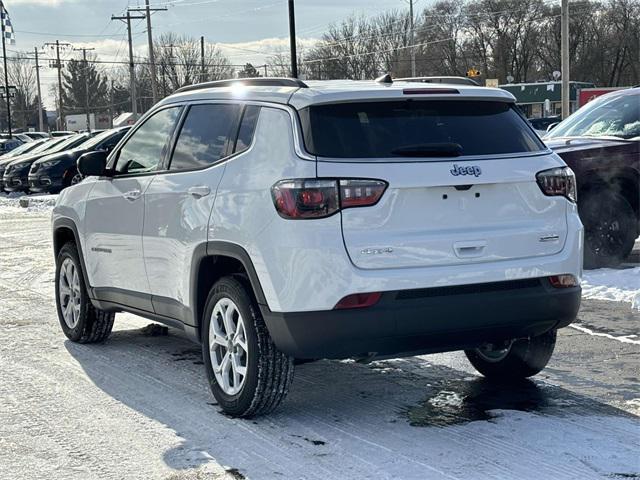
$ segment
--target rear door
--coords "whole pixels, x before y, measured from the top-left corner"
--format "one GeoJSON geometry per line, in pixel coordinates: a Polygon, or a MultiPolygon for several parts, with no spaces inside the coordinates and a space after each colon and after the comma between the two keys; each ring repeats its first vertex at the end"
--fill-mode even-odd
{"type": "Polygon", "coordinates": [[[225,167],[225,160],[236,151],[236,139],[241,118],[247,119],[255,107],[246,107],[243,118],[243,105],[235,103],[204,103],[190,106],[175,140],[175,145],[166,171],[156,176],[145,193],[146,212],[143,237],[144,255],[155,312],[176,319],[187,320],[191,317],[189,274],[195,249],[207,241],[209,219],[217,189],[225,167]]]}
{"type": "Polygon", "coordinates": [[[318,177],[383,179],[389,185],[378,204],[370,207],[342,210],[342,224],[345,246],[354,264],[363,269],[459,265],[550,255],[562,250],[567,231],[565,198],[544,196],[536,182],[535,173],[560,164],[555,155],[549,153],[511,103],[492,100],[420,100],[369,102],[313,106],[301,113],[307,149],[318,156],[318,177]]]}

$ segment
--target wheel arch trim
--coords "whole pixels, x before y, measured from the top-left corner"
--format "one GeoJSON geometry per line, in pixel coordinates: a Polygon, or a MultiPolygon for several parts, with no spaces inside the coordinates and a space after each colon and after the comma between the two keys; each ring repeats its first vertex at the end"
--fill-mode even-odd
{"type": "Polygon", "coordinates": [[[82,270],[82,274],[86,288],[90,298],[94,300],[93,290],[90,285],[87,272],[83,250],[80,240],[80,238],[77,227],[71,219],[62,217],[54,220],[52,229],[53,235],[53,245],[54,259],[57,263],[57,257],[60,250],[64,244],[59,245],[56,238],[56,233],[62,230],[67,230],[71,231],[80,259],[82,270]]]}
{"type": "Polygon", "coordinates": [[[192,307],[193,324],[199,328],[200,322],[198,304],[198,285],[200,269],[202,263],[206,258],[213,257],[228,257],[237,260],[243,267],[248,277],[252,289],[258,304],[262,307],[268,306],[267,301],[251,258],[245,249],[241,246],[237,244],[225,241],[208,241],[197,246],[194,251],[191,264],[189,293],[190,297],[190,303],[192,307]]]}

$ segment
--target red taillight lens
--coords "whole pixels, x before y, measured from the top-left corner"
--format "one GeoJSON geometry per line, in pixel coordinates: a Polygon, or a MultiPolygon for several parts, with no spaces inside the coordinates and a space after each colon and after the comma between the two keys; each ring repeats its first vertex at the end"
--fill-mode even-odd
{"type": "Polygon", "coordinates": [[[357,179],[345,179],[341,180],[329,179],[294,179],[281,181],[272,186],[272,195],[276,209],[281,217],[288,219],[301,219],[324,218],[334,214],[341,209],[374,205],[379,201],[387,187],[387,183],[379,180],[357,179]]]}
{"type": "Polygon", "coordinates": [[[272,187],[272,195],[276,209],[282,218],[293,219],[325,218],[339,211],[338,189],[336,181],[330,180],[298,179],[300,180],[286,180],[279,182],[272,187]]]}
{"type": "Polygon", "coordinates": [[[548,277],[550,284],[555,288],[568,288],[575,287],[579,285],[579,283],[576,277],[572,275],[568,274],[562,275],[556,275],[548,277]]]}
{"type": "Polygon", "coordinates": [[[536,176],[537,182],[543,193],[548,196],[564,196],[575,204],[577,200],[577,191],[575,175],[571,169],[567,167],[558,167],[552,169],[541,171],[536,176]]]}
{"type": "Polygon", "coordinates": [[[353,294],[345,297],[338,302],[334,308],[335,310],[342,309],[363,308],[373,306],[380,300],[382,293],[378,292],[370,293],[353,294]]]}

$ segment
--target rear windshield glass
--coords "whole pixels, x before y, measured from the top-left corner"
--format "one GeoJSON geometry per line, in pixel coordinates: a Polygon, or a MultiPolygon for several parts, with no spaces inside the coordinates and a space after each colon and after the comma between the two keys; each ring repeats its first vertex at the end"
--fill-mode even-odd
{"type": "Polygon", "coordinates": [[[408,159],[405,157],[426,158],[453,157],[463,155],[490,155],[533,152],[544,150],[544,145],[511,103],[480,101],[428,101],[404,100],[381,102],[346,103],[310,106],[300,111],[305,144],[309,153],[321,157],[362,159],[389,158],[408,159]]]}

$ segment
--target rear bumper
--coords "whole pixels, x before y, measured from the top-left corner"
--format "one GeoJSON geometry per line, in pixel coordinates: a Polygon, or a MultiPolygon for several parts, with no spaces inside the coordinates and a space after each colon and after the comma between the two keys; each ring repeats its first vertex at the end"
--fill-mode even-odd
{"type": "Polygon", "coordinates": [[[297,358],[342,358],[371,356],[389,357],[441,352],[473,348],[487,342],[532,336],[569,325],[576,317],[580,304],[581,288],[557,289],[552,287],[546,279],[532,279],[457,286],[386,292],[374,307],[359,309],[291,313],[273,312],[263,306],[263,315],[272,338],[280,350],[297,358]]]}

